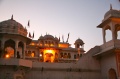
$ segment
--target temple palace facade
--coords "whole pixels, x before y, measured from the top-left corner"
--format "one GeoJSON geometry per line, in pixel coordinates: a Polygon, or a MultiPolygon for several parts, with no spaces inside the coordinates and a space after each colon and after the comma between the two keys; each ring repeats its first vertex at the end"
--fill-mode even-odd
{"type": "Polygon", "coordinates": [[[83,40],[79,38],[75,40],[74,45],[74,47],[71,47],[71,45],[68,41],[69,37],[69,33],[68,35],[68,39],[64,43],[64,41],[61,42],[60,38],[57,37],[49,34],[44,35],[40,35],[40,37],[36,40],[32,40],[32,39],[28,37],[28,32],[26,28],[21,24],[15,20],[14,20],[12,15],[11,19],[10,19],[0,22],[0,79],[120,79],[120,39],[118,39],[118,31],[120,31],[120,10],[116,10],[111,7],[110,10],[105,13],[104,18],[100,24],[96,27],[102,29],[103,43],[104,44],[102,44],[89,49],[91,50],[85,52],[84,48],[84,44],[85,44],[83,40]],[[112,39],[108,41],[106,41],[106,31],[110,29],[111,33],[112,39]]]}

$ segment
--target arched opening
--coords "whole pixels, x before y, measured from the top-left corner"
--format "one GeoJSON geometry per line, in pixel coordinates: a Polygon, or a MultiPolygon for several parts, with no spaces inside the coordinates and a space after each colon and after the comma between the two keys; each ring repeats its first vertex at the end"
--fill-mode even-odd
{"type": "Polygon", "coordinates": [[[15,42],[14,41],[10,39],[11,40],[7,40],[5,43],[4,48],[4,57],[8,58],[9,57],[14,57],[15,55],[15,50],[14,52],[15,48],[15,42]]]}
{"type": "Polygon", "coordinates": [[[111,39],[112,41],[112,34],[111,30],[106,30],[106,42],[110,41],[111,39]]]}
{"type": "Polygon", "coordinates": [[[6,47],[5,49],[6,57],[14,57],[14,49],[11,47],[6,47]]]}
{"type": "Polygon", "coordinates": [[[58,53],[55,52],[55,60],[53,61],[58,62],[58,53]]]}
{"type": "Polygon", "coordinates": [[[43,51],[44,61],[45,62],[54,62],[55,58],[55,50],[51,49],[46,49],[43,51]]]}
{"type": "Polygon", "coordinates": [[[117,76],[115,70],[111,68],[111,70],[110,68],[108,74],[109,72],[109,79],[117,79],[117,76]]]}
{"type": "Polygon", "coordinates": [[[119,36],[116,38],[120,40],[120,31],[117,31],[117,35],[119,36]]]}
{"type": "Polygon", "coordinates": [[[105,28],[105,33],[106,31],[105,36],[106,42],[110,41],[111,39],[112,41],[112,34],[110,26],[107,25],[105,28]]]}
{"type": "Polygon", "coordinates": [[[46,53],[45,56],[45,62],[53,62],[54,61],[53,58],[53,54],[49,53],[46,53]]]}
{"type": "Polygon", "coordinates": [[[120,39],[120,34],[119,36],[120,32],[120,24],[116,24],[115,27],[115,35],[117,39],[120,39]]]}
{"type": "Polygon", "coordinates": [[[17,55],[21,58],[23,58],[24,52],[24,46],[23,42],[20,41],[18,44],[18,50],[17,55]]]}

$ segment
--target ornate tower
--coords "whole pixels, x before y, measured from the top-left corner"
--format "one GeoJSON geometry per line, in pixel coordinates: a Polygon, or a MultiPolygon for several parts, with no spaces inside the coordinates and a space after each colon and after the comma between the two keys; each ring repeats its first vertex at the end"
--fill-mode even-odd
{"type": "Polygon", "coordinates": [[[79,38],[75,41],[74,46],[75,44],[75,48],[77,48],[79,54],[81,57],[83,53],[84,54],[85,50],[84,52],[84,42],[79,38]]]}
{"type": "Polygon", "coordinates": [[[102,21],[103,22],[96,27],[101,28],[102,28],[103,38],[103,44],[101,45],[99,50],[100,50],[99,52],[94,55],[95,56],[99,58],[101,63],[101,69],[102,77],[103,77],[102,79],[106,78],[113,79],[120,79],[120,39],[118,39],[118,31],[120,31],[120,10],[116,10],[112,9],[112,5],[110,5],[110,10],[105,13],[104,18],[102,21]],[[112,39],[110,41],[106,41],[106,30],[110,30],[111,31],[112,39]]]}
{"type": "Polygon", "coordinates": [[[112,34],[112,40],[116,40],[118,35],[118,31],[120,31],[120,11],[118,10],[116,10],[112,9],[112,5],[110,5],[110,10],[109,11],[105,13],[104,18],[101,24],[96,27],[101,28],[102,28],[103,36],[103,42],[105,45],[106,41],[106,37],[105,39],[106,35],[106,30],[110,30],[112,34]]]}
{"type": "Polygon", "coordinates": [[[79,38],[75,41],[74,46],[75,44],[75,48],[81,48],[82,47],[83,49],[84,45],[84,42],[79,38]]]}

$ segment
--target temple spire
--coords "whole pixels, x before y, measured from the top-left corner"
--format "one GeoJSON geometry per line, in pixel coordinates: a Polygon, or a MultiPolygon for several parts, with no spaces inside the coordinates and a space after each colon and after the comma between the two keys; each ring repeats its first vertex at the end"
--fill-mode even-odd
{"type": "Polygon", "coordinates": [[[110,10],[112,10],[112,4],[110,4],[110,10]]]}
{"type": "Polygon", "coordinates": [[[11,20],[13,20],[13,15],[12,13],[11,20]]]}

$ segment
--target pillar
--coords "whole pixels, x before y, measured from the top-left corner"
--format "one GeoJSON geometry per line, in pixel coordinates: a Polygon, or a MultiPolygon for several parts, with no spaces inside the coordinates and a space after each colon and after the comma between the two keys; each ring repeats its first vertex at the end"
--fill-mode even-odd
{"type": "Polygon", "coordinates": [[[4,56],[4,47],[5,41],[3,40],[1,40],[1,58],[5,57],[4,56]]]}
{"type": "Polygon", "coordinates": [[[116,33],[115,28],[113,23],[110,23],[110,25],[112,33],[112,40],[113,40],[117,39],[117,33],[116,35],[115,31],[116,33]]]}
{"type": "Polygon", "coordinates": [[[18,57],[17,56],[18,46],[19,41],[15,41],[15,47],[14,58],[18,57]]]}
{"type": "Polygon", "coordinates": [[[23,52],[22,50],[23,58],[24,59],[25,59],[25,55],[26,47],[26,43],[24,43],[23,52]]]}
{"type": "Polygon", "coordinates": [[[103,37],[103,41],[104,45],[106,42],[105,35],[106,37],[106,32],[104,28],[102,28],[103,37]]]}

